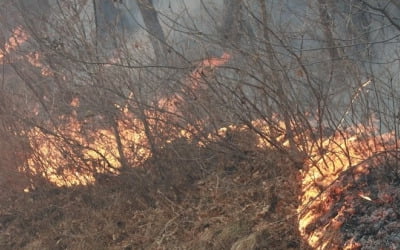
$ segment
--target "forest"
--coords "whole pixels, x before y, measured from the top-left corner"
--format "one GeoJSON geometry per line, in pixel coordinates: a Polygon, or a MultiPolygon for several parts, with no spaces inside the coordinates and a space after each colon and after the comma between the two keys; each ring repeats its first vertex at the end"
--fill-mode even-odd
{"type": "Polygon", "coordinates": [[[399,152],[400,114],[400,2],[392,0],[77,0],[0,0],[0,249],[292,249],[400,249],[400,156],[399,152]]]}

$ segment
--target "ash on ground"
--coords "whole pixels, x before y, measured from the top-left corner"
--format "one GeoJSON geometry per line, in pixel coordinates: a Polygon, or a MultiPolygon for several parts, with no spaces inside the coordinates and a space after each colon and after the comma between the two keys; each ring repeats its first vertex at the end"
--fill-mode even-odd
{"type": "Polygon", "coordinates": [[[340,177],[326,190],[328,199],[329,207],[326,213],[315,222],[314,226],[326,228],[327,235],[333,235],[326,246],[328,248],[373,250],[378,249],[400,249],[400,163],[395,160],[390,160],[386,157],[385,159],[371,159],[358,166],[353,167],[342,173],[340,177]]]}

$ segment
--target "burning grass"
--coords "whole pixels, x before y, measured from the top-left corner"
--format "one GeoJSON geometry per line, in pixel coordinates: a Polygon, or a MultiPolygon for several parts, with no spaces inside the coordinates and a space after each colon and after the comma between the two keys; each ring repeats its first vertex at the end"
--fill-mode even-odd
{"type": "Polygon", "coordinates": [[[83,185],[94,182],[93,174],[106,172],[117,173],[119,168],[121,168],[121,153],[129,160],[128,164],[133,165],[138,165],[148,158],[150,154],[144,134],[142,124],[136,119],[128,117],[128,115],[115,125],[118,127],[118,135],[123,145],[122,151],[118,149],[116,134],[112,129],[96,129],[89,132],[83,130],[82,125],[74,116],[68,117],[66,122],[56,128],[55,132],[50,132],[41,128],[33,128],[27,135],[30,139],[31,147],[35,149],[31,156],[27,162],[29,170],[35,174],[42,174],[52,182],[59,186],[83,185]]]}
{"type": "MultiPolygon", "coordinates": [[[[354,224],[364,222],[364,228],[375,221],[378,211],[386,222],[374,231],[377,235],[387,231],[386,241],[396,245],[397,196],[394,176],[390,181],[390,185],[368,184],[372,172],[381,172],[373,183],[382,183],[384,171],[378,169],[385,164],[381,156],[389,155],[388,159],[397,159],[389,152],[396,152],[394,134],[389,133],[379,137],[371,136],[372,132],[358,127],[328,136],[319,143],[309,144],[310,155],[306,160],[304,168],[299,172],[290,160],[272,150],[268,140],[264,140],[262,135],[269,136],[271,132],[262,120],[252,122],[251,126],[233,125],[221,129],[200,143],[193,139],[193,134],[183,131],[172,131],[175,136],[162,146],[156,158],[149,154],[132,164],[140,167],[120,176],[115,175],[121,166],[115,165],[116,172],[89,169],[93,180],[84,184],[95,183],[89,190],[106,187],[111,188],[117,197],[115,202],[126,199],[124,186],[128,186],[137,194],[122,203],[124,208],[133,209],[132,215],[140,221],[130,221],[136,227],[146,223],[145,231],[129,229],[129,232],[113,233],[107,236],[109,246],[144,246],[151,249],[182,244],[182,238],[190,249],[206,248],[219,249],[234,245],[258,244],[281,249],[305,247],[297,234],[298,230],[314,249],[331,249],[345,246],[349,249],[357,249],[361,246],[393,246],[374,243],[375,236],[367,237],[356,231],[348,233],[354,224]],[[279,244],[284,233],[294,237],[285,239],[286,243],[279,244]],[[269,164],[262,162],[269,158],[273,159],[269,164]],[[374,205],[363,206],[363,201],[374,205]],[[182,231],[182,225],[189,230],[182,231]],[[233,150],[227,144],[235,146],[233,150]]],[[[99,156],[95,162],[103,161],[111,165],[121,163],[116,141],[110,130],[98,129],[94,134],[103,140],[90,139],[77,141],[81,147],[82,159],[99,156]]],[[[135,139],[143,127],[128,125],[134,120],[130,116],[127,120],[117,125],[125,144],[135,139]],[[128,128],[131,133],[123,133],[128,128]]],[[[81,133],[77,120],[71,120],[69,124],[76,124],[72,129],[63,127],[62,131],[69,131],[68,138],[83,138],[73,133],[81,133]]],[[[108,207],[107,202],[97,200],[92,193],[86,197],[94,207],[108,207]]],[[[45,150],[42,159],[49,159],[51,164],[60,164],[54,161],[58,155],[50,157],[45,150]]],[[[130,150],[123,153],[132,161],[137,160],[130,150]]],[[[141,140],[146,137],[141,133],[136,145],[149,145],[141,140]]],[[[51,141],[46,137],[43,150],[50,148],[51,141]]],[[[74,176],[64,171],[60,176],[74,176]]],[[[116,224],[125,224],[121,217],[116,224]]],[[[397,173],[397,167],[393,167],[392,173],[397,173]]],[[[283,136],[279,141],[285,145],[283,136]]],[[[71,161],[65,159],[66,164],[71,161]]]]}
{"type": "MultiPolygon", "coordinates": [[[[0,245],[3,249],[62,248],[85,249],[170,249],[178,247],[186,249],[221,249],[236,246],[239,250],[246,246],[262,247],[278,249],[299,249],[303,244],[297,228],[296,203],[300,188],[296,181],[298,175],[293,165],[282,155],[272,150],[266,149],[251,153],[242,151],[220,151],[220,142],[211,143],[204,147],[184,139],[180,139],[171,143],[161,151],[157,158],[151,158],[145,162],[143,168],[134,168],[120,176],[105,174],[98,175],[94,184],[86,186],[77,186],[73,188],[59,187],[42,188],[1,203],[1,234],[0,245]]],[[[245,131],[239,131],[233,137],[244,146],[254,144],[254,140],[246,140],[245,131]]]]}
{"type": "MultiPolygon", "coordinates": [[[[349,225],[350,218],[363,211],[356,209],[363,206],[359,204],[372,199],[367,194],[376,188],[363,181],[372,172],[379,172],[389,159],[396,159],[396,151],[395,134],[389,133],[376,137],[372,131],[359,126],[350,130],[335,134],[331,137],[323,141],[322,146],[311,155],[306,164],[311,167],[303,173],[302,184],[303,193],[299,208],[300,230],[311,246],[317,249],[329,249],[346,246],[346,249],[358,249],[362,246],[370,248],[356,240],[350,244],[349,242],[344,243],[343,238],[344,225],[349,225]],[[356,196],[356,202],[351,206],[349,201],[353,201],[356,196]],[[387,160],[382,161],[383,157],[387,160]]],[[[398,167],[394,167],[390,172],[397,171],[398,167]]],[[[381,179],[382,175],[373,178],[381,179]]]]}
{"type": "MultiPolygon", "coordinates": [[[[129,95],[128,102],[123,108],[115,104],[118,113],[118,117],[105,117],[105,115],[98,115],[92,119],[78,120],[76,112],[80,105],[80,100],[76,97],[70,102],[70,107],[73,111],[71,115],[62,115],[58,117],[56,123],[52,121],[42,126],[37,126],[26,133],[33,151],[31,156],[22,169],[34,175],[42,175],[51,182],[59,186],[85,185],[94,182],[94,174],[107,172],[117,174],[123,168],[139,166],[155,152],[164,147],[170,142],[180,138],[192,139],[200,131],[189,124],[184,124],[177,127],[175,123],[179,122],[182,108],[186,101],[183,95],[187,91],[191,92],[206,88],[203,78],[214,69],[226,63],[230,58],[229,54],[225,53],[219,58],[210,58],[203,60],[184,82],[185,84],[181,90],[170,96],[163,98],[156,102],[154,107],[147,109],[142,109],[136,105],[132,105],[141,115],[134,115],[129,102],[133,94],[129,95]],[[107,124],[104,128],[95,127],[96,119],[107,124]],[[85,128],[83,124],[91,124],[93,127],[85,128]]],[[[28,57],[31,64],[44,69],[43,65],[39,63],[39,55],[35,53],[36,57],[28,57]]]]}
{"type": "MultiPolygon", "coordinates": [[[[211,133],[204,132],[207,119],[189,124],[182,119],[189,95],[208,89],[203,77],[228,62],[232,57],[224,52],[223,57],[206,59],[184,80],[184,84],[174,94],[158,99],[150,109],[144,109],[132,104],[130,96],[125,107],[119,107],[116,116],[79,120],[76,114],[80,99],[74,98],[70,104],[73,114],[59,116],[56,120],[30,129],[24,136],[30,146],[29,155],[21,158],[24,163],[17,162],[24,171],[41,180],[30,192],[14,198],[4,197],[2,205],[0,247],[36,249],[45,247],[83,249],[93,248],[126,249],[155,249],[181,247],[192,249],[244,249],[253,247],[277,249],[306,248],[299,234],[315,249],[359,249],[394,248],[400,244],[398,202],[399,182],[396,136],[393,132],[378,136],[372,123],[370,127],[355,126],[315,138],[306,129],[292,139],[287,137],[285,124],[297,129],[298,124],[284,123],[279,115],[273,115],[271,120],[261,119],[250,121],[245,124],[230,124],[211,133]],[[302,171],[288,159],[294,143],[306,153],[302,171]],[[85,126],[96,124],[96,120],[107,121],[105,126],[85,126]]],[[[29,37],[18,27],[1,52],[0,59],[26,41],[29,37]]],[[[51,72],[42,62],[39,53],[31,53],[25,57],[31,65],[42,69],[41,74],[45,77],[53,77],[51,72]]]]}

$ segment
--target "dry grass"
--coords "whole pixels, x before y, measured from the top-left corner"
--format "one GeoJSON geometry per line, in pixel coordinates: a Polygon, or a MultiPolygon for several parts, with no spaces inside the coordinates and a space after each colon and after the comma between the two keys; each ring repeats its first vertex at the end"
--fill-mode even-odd
{"type": "Polygon", "coordinates": [[[285,157],[276,152],[269,150],[242,151],[241,143],[250,144],[246,141],[236,141],[237,151],[220,150],[220,143],[210,144],[206,147],[200,147],[187,141],[181,140],[172,143],[161,152],[157,158],[149,160],[143,168],[133,169],[119,176],[97,176],[97,181],[93,186],[68,188],[48,187],[2,199],[0,210],[0,249],[231,249],[246,249],[250,246],[260,249],[302,249],[306,248],[299,236],[296,211],[300,189],[297,170],[285,157]]]}

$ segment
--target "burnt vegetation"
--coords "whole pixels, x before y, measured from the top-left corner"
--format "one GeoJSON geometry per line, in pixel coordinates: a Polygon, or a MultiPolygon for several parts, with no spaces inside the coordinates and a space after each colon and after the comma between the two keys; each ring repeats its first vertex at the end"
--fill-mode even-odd
{"type": "Polygon", "coordinates": [[[398,154],[399,113],[398,37],[400,5],[392,1],[356,0],[272,1],[268,0],[168,1],[144,0],[119,1],[99,0],[5,0],[0,2],[0,249],[316,249],[396,249],[400,244],[399,204],[398,189],[400,178],[398,154]]]}

